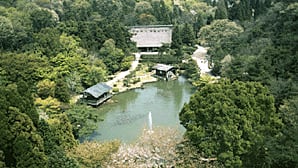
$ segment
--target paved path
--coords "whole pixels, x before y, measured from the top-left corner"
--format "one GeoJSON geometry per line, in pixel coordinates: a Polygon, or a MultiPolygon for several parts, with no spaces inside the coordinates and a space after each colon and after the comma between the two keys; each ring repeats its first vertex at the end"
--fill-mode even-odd
{"type": "Polygon", "coordinates": [[[113,87],[114,84],[118,81],[123,79],[128,75],[132,72],[131,71],[135,70],[139,63],[140,58],[140,54],[139,53],[135,53],[135,60],[132,62],[131,67],[129,70],[120,72],[121,73],[116,74],[116,76],[111,80],[106,82],[106,84],[112,87],[113,87]]]}
{"type": "Polygon", "coordinates": [[[200,69],[201,74],[209,74],[211,70],[208,65],[208,61],[206,57],[207,53],[207,49],[203,47],[198,45],[197,48],[197,50],[193,53],[192,58],[192,59],[196,61],[198,66],[200,69]]]}
{"type": "MultiPolygon", "coordinates": [[[[202,74],[209,74],[211,70],[208,66],[208,62],[206,62],[207,49],[203,47],[198,45],[197,47],[198,47],[196,51],[193,53],[192,58],[197,62],[199,69],[200,67],[201,73],[202,74]]],[[[116,74],[114,78],[111,80],[106,82],[106,84],[112,87],[118,81],[123,79],[128,75],[132,72],[131,71],[135,70],[139,63],[139,62],[141,55],[140,53],[135,53],[135,60],[132,62],[131,67],[129,70],[120,72],[121,73],[116,74]]]]}

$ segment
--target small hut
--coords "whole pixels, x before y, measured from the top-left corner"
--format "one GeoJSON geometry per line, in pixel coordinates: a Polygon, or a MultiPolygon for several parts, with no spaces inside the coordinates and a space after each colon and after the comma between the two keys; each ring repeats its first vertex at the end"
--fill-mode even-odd
{"type": "Polygon", "coordinates": [[[111,91],[112,89],[113,88],[104,83],[99,83],[83,91],[83,98],[82,96],[83,102],[84,102],[88,104],[88,105],[97,106],[101,104],[107,100],[112,97],[111,91]]]}
{"type": "Polygon", "coordinates": [[[151,69],[155,70],[155,75],[159,77],[165,78],[167,80],[172,78],[176,76],[175,73],[176,75],[176,69],[178,69],[173,66],[162,64],[158,64],[156,65],[151,69]]]}

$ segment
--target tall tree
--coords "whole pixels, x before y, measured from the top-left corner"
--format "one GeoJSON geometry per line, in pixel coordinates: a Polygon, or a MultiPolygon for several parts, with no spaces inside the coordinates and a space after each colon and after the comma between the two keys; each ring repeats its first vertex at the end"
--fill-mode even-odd
{"type": "Polygon", "coordinates": [[[216,5],[217,7],[215,14],[215,19],[227,19],[228,17],[227,7],[225,1],[223,0],[219,0],[216,5]]]}
{"type": "Polygon", "coordinates": [[[179,115],[182,124],[186,129],[185,135],[201,153],[205,157],[216,157],[227,167],[258,167],[264,164],[266,156],[265,142],[266,138],[274,136],[279,132],[282,125],[278,115],[275,110],[273,96],[269,95],[269,91],[259,83],[251,82],[231,82],[227,80],[223,80],[216,83],[208,84],[198,90],[191,98],[189,103],[184,106],[179,115]]]}
{"type": "Polygon", "coordinates": [[[47,158],[44,152],[43,139],[39,135],[34,124],[28,114],[27,111],[36,109],[33,107],[27,108],[20,106],[23,103],[27,103],[28,97],[23,97],[22,99],[18,99],[19,94],[11,84],[7,86],[0,86],[1,97],[0,106],[0,151],[3,151],[4,159],[6,166],[11,167],[32,167],[36,168],[41,167],[47,167],[47,158]]]}
{"type": "Polygon", "coordinates": [[[55,19],[52,14],[48,11],[44,9],[36,9],[30,13],[30,17],[32,21],[33,30],[34,32],[38,32],[43,28],[50,27],[54,27],[56,23],[55,19]]]}
{"type": "Polygon", "coordinates": [[[220,73],[221,69],[221,65],[220,61],[227,55],[230,54],[230,53],[237,43],[234,43],[234,39],[242,32],[243,32],[243,28],[235,23],[225,19],[222,20],[217,20],[213,21],[211,25],[207,25],[201,28],[199,32],[199,41],[201,45],[210,46],[210,48],[208,52],[211,56],[211,60],[214,64],[214,67],[212,71],[213,73],[218,75],[220,73]]]}
{"type": "Polygon", "coordinates": [[[195,44],[195,34],[193,30],[193,27],[189,24],[184,24],[183,28],[182,29],[182,42],[187,45],[192,46],[195,44]]]}

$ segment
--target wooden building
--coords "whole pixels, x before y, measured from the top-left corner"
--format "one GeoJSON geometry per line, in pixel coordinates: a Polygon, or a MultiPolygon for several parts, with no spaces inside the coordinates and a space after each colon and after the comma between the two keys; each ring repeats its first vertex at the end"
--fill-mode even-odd
{"type": "Polygon", "coordinates": [[[158,52],[158,49],[164,45],[165,44],[169,44],[169,46],[172,42],[172,25],[148,25],[144,26],[134,26],[130,27],[130,33],[132,33],[132,37],[131,40],[135,42],[138,49],[142,52],[158,52]]]}
{"type": "Polygon", "coordinates": [[[159,77],[161,77],[167,80],[170,79],[175,78],[176,76],[176,72],[177,68],[173,66],[162,64],[158,64],[156,65],[151,69],[155,70],[155,75],[159,77]]]}
{"type": "Polygon", "coordinates": [[[112,89],[113,88],[104,83],[99,83],[83,91],[83,97],[82,95],[83,102],[87,103],[88,105],[97,106],[101,104],[107,100],[112,97],[111,91],[112,89]]]}

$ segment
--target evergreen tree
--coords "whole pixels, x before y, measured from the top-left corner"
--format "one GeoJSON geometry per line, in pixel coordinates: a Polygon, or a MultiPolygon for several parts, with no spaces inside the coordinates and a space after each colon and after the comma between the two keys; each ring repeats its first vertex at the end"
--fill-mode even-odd
{"type": "Polygon", "coordinates": [[[195,39],[196,41],[195,35],[193,29],[193,27],[189,24],[184,24],[183,28],[182,29],[182,33],[181,31],[182,36],[181,39],[182,37],[182,42],[187,45],[192,46],[195,44],[195,39]]]}
{"type": "Polygon", "coordinates": [[[0,100],[0,151],[3,151],[4,159],[6,166],[11,167],[31,167],[35,168],[42,167],[47,167],[47,158],[44,152],[43,139],[39,135],[30,117],[26,113],[26,111],[20,111],[23,110],[31,110],[24,107],[17,108],[14,104],[18,104],[23,100],[18,99],[16,95],[17,93],[12,86],[5,86],[7,87],[0,86],[0,93],[1,91],[0,100]]]}
{"type": "Polygon", "coordinates": [[[174,26],[172,36],[172,42],[171,47],[175,49],[176,48],[180,48],[183,43],[182,40],[182,34],[180,26],[176,26],[178,25],[174,26]]]}
{"type": "Polygon", "coordinates": [[[228,17],[227,7],[225,1],[223,0],[219,0],[216,5],[217,7],[215,14],[215,19],[227,19],[228,17]]]}
{"type": "Polygon", "coordinates": [[[185,135],[201,153],[205,157],[215,157],[227,167],[259,167],[264,164],[267,156],[265,146],[266,138],[273,137],[279,132],[282,125],[278,115],[275,110],[273,96],[269,95],[269,91],[259,83],[251,82],[231,82],[227,80],[223,80],[216,83],[208,84],[199,89],[191,98],[189,103],[185,105],[179,115],[182,124],[186,129],[185,135]]]}
{"type": "Polygon", "coordinates": [[[233,20],[238,20],[242,21],[251,19],[252,17],[252,9],[251,0],[242,0],[238,3],[235,3],[229,10],[229,18],[233,20]]]}
{"type": "Polygon", "coordinates": [[[70,92],[66,82],[62,77],[58,77],[55,81],[56,85],[55,86],[55,98],[56,98],[60,101],[66,103],[68,103],[70,99],[70,92]]]}

